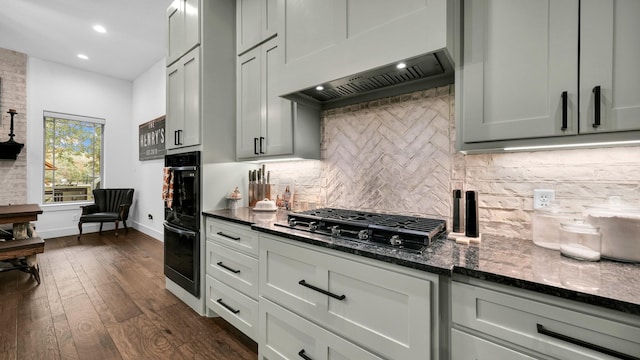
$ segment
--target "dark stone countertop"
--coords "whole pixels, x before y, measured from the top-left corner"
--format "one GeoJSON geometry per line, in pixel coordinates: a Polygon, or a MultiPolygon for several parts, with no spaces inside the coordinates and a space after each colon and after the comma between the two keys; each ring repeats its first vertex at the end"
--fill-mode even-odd
{"type": "Polygon", "coordinates": [[[479,244],[464,245],[445,238],[435,240],[424,253],[420,254],[354,241],[340,239],[287,228],[276,224],[286,224],[288,211],[279,210],[275,212],[256,212],[248,208],[241,208],[236,211],[224,210],[204,211],[203,215],[249,226],[257,231],[307,243],[441,275],[459,274],[506,285],[539,292],[636,315],[640,315],[640,264],[634,264],[603,260],[596,262],[589,262],[574,260],[560,255],[559,251],[542,248],[535,245],[529,240],[492,236],[484,236],[479,244]]]}

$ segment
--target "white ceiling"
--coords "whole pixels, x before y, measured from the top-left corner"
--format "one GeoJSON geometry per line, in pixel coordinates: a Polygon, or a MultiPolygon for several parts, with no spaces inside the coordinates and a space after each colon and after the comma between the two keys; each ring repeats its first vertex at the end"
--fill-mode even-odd
{"type": "Polygon", "coordinates": [[[165,56],[165,46],[166,32],[165,18],[166,10],[173,0],[0,0],[0,48],[21,52],[34,57],[126,80],[134,80],[152,65],[165,56]],[[97,24],[105,26],[107,34],[101,34],[91,29],[97,24]],[[76,56],[80,53],[87,55],[90,59],[84,61],[76,56]]]}

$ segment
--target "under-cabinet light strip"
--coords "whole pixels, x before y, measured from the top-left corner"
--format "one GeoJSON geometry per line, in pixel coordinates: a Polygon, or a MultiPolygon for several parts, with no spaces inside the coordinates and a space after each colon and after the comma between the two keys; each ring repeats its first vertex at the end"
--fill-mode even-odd
{"type": "Polygon", "coordinates": [[[596,146],[606,146],[625,145],[640,144],[640,140],[630,140],[628,141],[600,142],[585,143],[571,144],[547,145],[533,146],[511,147],[506,147],[502,150],[507,151],[535,150],[551,149],[564,148],[589,147],[596,146]]]}

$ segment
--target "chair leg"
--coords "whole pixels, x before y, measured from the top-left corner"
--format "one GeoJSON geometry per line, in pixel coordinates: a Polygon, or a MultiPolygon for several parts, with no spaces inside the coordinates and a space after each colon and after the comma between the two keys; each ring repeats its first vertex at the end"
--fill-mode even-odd
{"type": "Polygon", "coordinates": [[[82,234],[82,222],[80,222],[78,223],[79,233],[77,239],[79,240],[82,234]]]}
{"type": "Polygon", "coordinates": [[[99,235],[101,235],[102,230],[103,226],[103,222],[100,222],[99,235]]]}
{"type": "Polygon", "coordinates": [[[118,234],[118,226],[119,222],[117,219],[115,222],[115,235],[117,238],[118,234]]]}
{"type": "Polygon", "coordinates": [[[128,235],[128,228],[126,222],[126,220],[123,220],[123,224],[126,232],[128,235]]]}

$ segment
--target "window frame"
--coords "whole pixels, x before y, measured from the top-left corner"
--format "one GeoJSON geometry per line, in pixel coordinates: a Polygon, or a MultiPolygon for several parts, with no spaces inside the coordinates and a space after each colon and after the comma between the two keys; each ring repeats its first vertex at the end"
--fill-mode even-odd
{"type": "Polygon", "coordinates": [[[46,160],[47,140],[47,132],[46,130],[47,118],[52,118],[62,120],[79,121],[77,122],[95,124],[101,126],[100,142],[99,181],[102,188],[104,183],[104,150],[105,130],[106,120],[101,118],[63,113],[44,110],[43,113],[43,135],[42,139],[43,143],[42,154],[43,158],[42,163],[42,169],[41,178],[42,188],[40,197],[42,205],[55,206],[79,204],[93,203],[92,194],[88,194],[87,200],[65,201],[55,202],[57,201],[46,202],[46,188],[45,184],[46,176],[46,172],[44,164],[46,160]]]}

